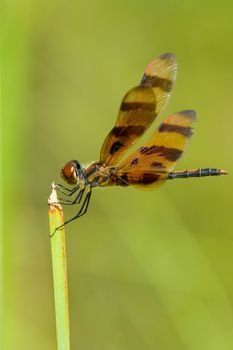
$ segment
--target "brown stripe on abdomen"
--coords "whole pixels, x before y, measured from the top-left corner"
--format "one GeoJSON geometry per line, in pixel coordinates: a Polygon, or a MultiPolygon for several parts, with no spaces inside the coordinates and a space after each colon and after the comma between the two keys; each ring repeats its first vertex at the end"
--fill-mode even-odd
{"type": "Polygon", "coordinates": [[[152,113],[155,109],[155,103],[145,102],[122,102],[121,107],[121,111],[125,111],[136,110],[151,111],[152,113]]]}
{"type": "Polygon", "coordinates": [[[166,92],[170,92],[172,90],[173,86],[173,82],[169,79],[163,78],[156,76],[151,76],[145,73],[140,83],[140,85],[144,86],[157,87],[161,88],[162,90],[166,92]]]}
{"type": "Polygon", "coordinates": [[[153,146],[147,147],[142,147],[139,149],[141,154],[142,155],[146,155],[157,154],[160,156],[161,156],[170,161],[174,161],[178,160],[181,156],[183,151],[175,148],[171,148],[162,146],[158,146],[154,145],[153,146]]]}
{"type": "Polygon", "coordinates": [[[168,124],[164,123],[158,128],[159,132],[171,132],[180,134],[186,137],[191,137],[193,133],[192,132],[192,128],[190,127],[186,127],[178,125],[168,124]]]}

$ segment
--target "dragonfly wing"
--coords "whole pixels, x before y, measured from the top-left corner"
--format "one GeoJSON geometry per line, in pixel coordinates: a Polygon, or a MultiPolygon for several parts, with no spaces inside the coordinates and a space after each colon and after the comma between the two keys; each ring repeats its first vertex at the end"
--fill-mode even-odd
{"type": "Polygon", "coordinates": [[[114,127],[108,135],[103,144],[100,155],[100,161],[107,165],[116,165],[130,147],[137,142],[142,135],[151,125],[157,116],[165,106],[171,94],[175,82],[177,66],[175,56],[172,54],[163,54],[158,57],[149,64],[143,76],[139,86],[129,91],[125,96],[122,102],[116,123],[114,127]]]}
{"type": "Polygon", "coordinates": [[[153,90],[149,87],[139,86],[134,88],[127,93],[122,101],[118,117],[115,125],[108,135],[103,144],[100,156],[100,161],[107,165],[115,165],[125,153],[142,135],[149,127],[151,125],[155,118],[156,99],[153,90]]]}
{"type": "Polygon", "coordinates": [[[147,86],[152,87],[154,92],[156,96],[156,116],[163,110],[166,105],[168,101],[175,83],[177,70],[177,64],[175,55],[171,53],[165,53],[154,59],[148,66],[144,74],[140,83],[141,86],[147,86]]]}
{"type": "Polygon", "coordinates": [[[146,188],[155,188],[160,186],[167,178],[169,172],[171,172],[182,155],[185,150],[192,135],[192,124],[197,118],[195,111],[189,110],[175,113],[167,117],[147,142],[132,154],[118,166],[118,175],[119,177],[118,184],[122,185],[131,185],[146,188]],[[122,184],[121,183],[121,179],[123,179],[122,184]]]}

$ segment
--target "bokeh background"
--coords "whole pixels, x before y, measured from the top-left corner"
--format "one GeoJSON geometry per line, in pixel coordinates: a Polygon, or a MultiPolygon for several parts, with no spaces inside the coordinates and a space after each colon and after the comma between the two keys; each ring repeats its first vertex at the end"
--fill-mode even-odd
{"type": "MultiPolygon", "coordinates": [[[[138,83],[149,61],[161,53],[172,52],[176,54],[179,66],[176,87],[163,116],[178,110],[193,108],[200,113],[194,136],[184,158],[179,163],[178,169],[201,167],[221,167],[230,170],[227,177],[171,181],[157,191],[147,192],[132,189],[116,188],[95,191],[87,215],[69,226],[66,231],[67,245],[72,349],[93,350],[143,349],[176,350],[225,350],[233,348],[233,236],[232,228],[233,108],[232,86],[233,57],[233,4],[229,1],[176,1],[172,0],[118,1],[38,1],[12,1],[4,2],[1,10],[2,70],[2,121],[3,227],[1,240],[2,272],[1,294],[2,328],[1,342],[3,350],[28,349],[56,349],[50,246],[48,235],[47,199],[52,181],[59,182],[59,166],[71,158],[84,163],[98,159],[101,143],[114,123],[122,97],[126,91],[138,83]]],[[[65,208],[65,217],[72,217],[75,208],[65,208]]]]}

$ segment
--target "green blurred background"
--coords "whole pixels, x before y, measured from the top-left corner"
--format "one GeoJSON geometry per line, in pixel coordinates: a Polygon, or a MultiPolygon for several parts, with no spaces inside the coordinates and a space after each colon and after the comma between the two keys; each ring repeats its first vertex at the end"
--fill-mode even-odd
{"type": "MultiPolygon", "coordinates": [[[[77,159],[83,163],[98,159],[101,143],[115,121],[121,99],[125,92],[138,83],[149,61],[160,53],[171,52],[176,54],[179,66],[176,88],[163,116],[178,110],[193,108],[199,112],[199,120],[195,127],[195,134],[184,157],[179,163],[178,169],[201,167],[221,167],[229,170],[228,177],[179,180],[169,183],[157,191],[145,192],[132,189],[116,188],[95,191],[87,215],[66,228],[67,245],[72,349],[93,350],[153,350],[224,350],[233,348],[233,246],[232,225],[233,111],[232,93],[233,53],[233,4],[229,1],[137,1],[38,1],[12,1],[3,2],[1,14],[2,64],[2,115],[4,227],[1,240],[3,278],[1,282],[3,326],[2,349],[56,349],[50,246],[48,235],[47,199],[52,181],[59,182],[59,166],[69,159],[77,159]]],[[[73,216],[74,208],[65,208],[65,218],[73,216]]]]}

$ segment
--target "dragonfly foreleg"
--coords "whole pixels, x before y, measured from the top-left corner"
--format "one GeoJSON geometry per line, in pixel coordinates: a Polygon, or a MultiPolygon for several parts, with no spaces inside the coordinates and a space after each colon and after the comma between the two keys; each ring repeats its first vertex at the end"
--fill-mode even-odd
{"type": "MultiPolygon", "coordinates": [[[[52,235],[49,236],[52,237],[55,233],[58,230],[62,228],[69,223],[82,216],[86,213],[89,205],[90,199],[92,192],[92,188],[89,188],[85,198],[80,209],[76,215],[72,218],[64,222],[64,224],[57,227],[54,231],[52,235]]],[[[84,191],[83,192],[81,196],[81,197],[82,198],[84,191]]],[[[81,201],[81,199],[79,200],[81,201]]]]}
{"type": "Polygon", "coordinates": [[[60,184],[55,184],[55,188],[61,193],[67,196],[71,196],[79,189],[79,185],[78,185],[71,189],[67,188],[60,184]],[[68,192],[63,191],[65,190],[68,192]]]}
{"type": "Polygon", "coordinates": [[[78,194],[74,199],[75,200],[63,199],[64,198],[59,199],[59,203],[62,205],[72,205],[79,204],[81,202],[85,189],[86,188],[82,188],[78,194]]]}

